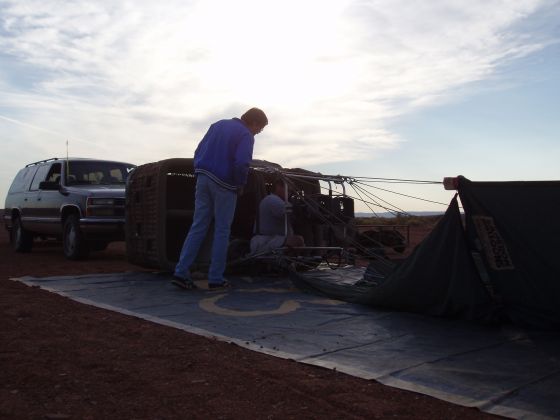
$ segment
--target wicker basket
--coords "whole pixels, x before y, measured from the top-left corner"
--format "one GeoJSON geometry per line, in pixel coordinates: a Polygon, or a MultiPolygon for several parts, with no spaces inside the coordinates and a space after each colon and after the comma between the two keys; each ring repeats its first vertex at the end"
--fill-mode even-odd
{"type": "Polygon", "coordinates": [[[126,224],[125,231],[126,235],[127,257],[130,262],[145,267],[166,270],[172,270],[176,263],[184,240],[192,222],[194,207],[195,178],[192,159],[170,159],[138,166],[129,177],[126,196],[126,224]]]}

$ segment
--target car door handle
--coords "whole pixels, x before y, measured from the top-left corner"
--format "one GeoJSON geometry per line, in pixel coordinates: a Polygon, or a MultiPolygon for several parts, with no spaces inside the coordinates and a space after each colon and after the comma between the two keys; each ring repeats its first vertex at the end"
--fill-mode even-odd
{"type": "Polygon", "coordinates": [[[41,201],[41,198],[38,198],[37,201],[41,201]]]}
{"type": "Polygon", "coordinates": [[[28,201],[28,199],[26,198],[24,198],[24,201],[28,201]]]}

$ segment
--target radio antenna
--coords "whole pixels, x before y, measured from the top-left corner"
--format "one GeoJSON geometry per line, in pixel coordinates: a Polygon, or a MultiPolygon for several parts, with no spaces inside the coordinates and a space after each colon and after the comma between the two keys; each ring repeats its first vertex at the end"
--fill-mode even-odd
{"type": "Polygon", "coordinates": [[[67,139],[66,142],[66,165],[65,184],[68,185],[69,175],[69,143],[67,139]]]}

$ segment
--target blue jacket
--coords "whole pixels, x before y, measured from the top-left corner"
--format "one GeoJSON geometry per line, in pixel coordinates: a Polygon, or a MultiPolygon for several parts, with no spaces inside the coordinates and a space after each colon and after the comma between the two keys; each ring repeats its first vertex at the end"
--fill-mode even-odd
{"type": "Polygon", "coordinates": [[[195,172],[205,174],[224,187],[234,190],[245,185],[252,156],[254,141],[254,136],[245,124],[238,118],[221,120],[211,125],[209,129],[199,144],[195,152],[194,159],[195,172]]]}

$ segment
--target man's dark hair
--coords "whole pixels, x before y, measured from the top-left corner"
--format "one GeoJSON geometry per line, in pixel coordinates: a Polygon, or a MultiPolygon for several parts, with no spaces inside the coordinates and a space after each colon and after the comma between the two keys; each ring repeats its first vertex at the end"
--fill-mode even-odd
{"type": "Polygon", "coordinates": [[[280,177],[275,177],[272,182],[272,186],[275,188],[279,186],[283,187],[285,186],[285,182],[284,178],[280,177]]]}
{"type": "Polygon", "coordinates": [[[241,119],[245,124],[250,125],[256,124],[257,126],[262,127],[266,126],[268,124],[268,120],[266,115],[261,109],[257,108],[251,108],[242,115],[241,119]]]}

